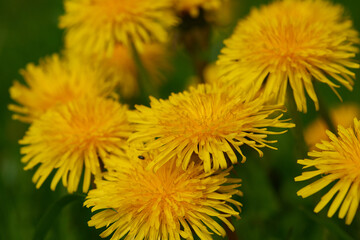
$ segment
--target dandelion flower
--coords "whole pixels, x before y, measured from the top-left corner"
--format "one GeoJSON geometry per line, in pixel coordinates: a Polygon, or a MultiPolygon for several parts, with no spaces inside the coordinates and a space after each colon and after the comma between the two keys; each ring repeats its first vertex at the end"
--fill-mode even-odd
{"type": "Polygon", "coordinates": [[[49,109],[57,105],[65,103],[70,101],[87,97],[105,97],[112,94],[114,84],[101,77],[101,73],[96,68],[92,68],[84,63],[78,58],[60,58],[56,53],[40,62],[39,67],[31,63],[27,65],[26,69],[21,72],[27,85],[24,85],[16,81],[10,89],[11,98],[20,105],[10,104],[9,109],[15,112],[12,118],[27,122],[31,122],[49,109]]]}
{"type": "Polygon", "coordinates": [[[96,180],[96,188],[90,191],[84,205],[88,208],[92,207],[92,211],[98,211],[91,219],[88,224],[97,228],[107,228],[100,236],[104,238],[112,234],[111,240],[128,239],[193,239],[195,234],[202,240],[212,239],[211,234],[225,236],[225,230],[214,218],[218,219],[223,222],[234,232],[234,228],[226,218],[240,215],[231,205],[237,207],[240,212],[241,203],[230,198],[235,195],[243,194],[237,189],[240,185],[241,179],[226,178],[230,171],[204,173],[202,165],[190,164],[186,172],[181,168],[176,167],[176,159],[171,159],[156,172],[146,170],[146,166],[153,156],[149,155],[136,160],[127,156],[117,157],[112,161],[118,163],[118,167],[114,170],[108,172],[103,179],[96,180]]]}
{"type": "Polygon", "coordinates": [[[190,15],[191,17],[195,18],[199,16],[200,10],[209,11],[213,11],[218,10],[221,6],[221,5],[224,0],[173,0],[174,4],[175,10],[180,13],[186,13],[190,15]]]}
{"type": "Polygon", "coordinates": [[[327,130],[330,141],[323,141],[315,146],[321,151],[313,151],[308,154],[312,159],[297,160],[304,168],[316,167],[314,170],[304,171],[301,176],[296,177],[294,181],[304,181],[316,177],[321,177],[298,191],[297,194],[305,198],[319,191],[329,185],[331,185],[330,189],[321,199],[313,211],[317,213],[320,211],[333,199],[333,200],[328,212],[328,217],[332,217],[339,208],[339,218],[343,219],[346,215],[346,224],[351,224],[358,207],[360,199],[360,122],[355,117],[353,128],[344,128],[341,124],[338,128],[338,133],[339,137],[327,130]]]}
{"type": "Polygon", "coordinates": [[[177,165],[186,169],[193,153],[197,153],[204,164],[204,168],[207,173],[212,169],[227,168],[227,157],[233,163],[237,163],[236,151],[245,158],[240,149],[241,145],[245,144],[257,150],[261,156],[262,154],[259,148],[266,147],[275,148],[268,144],[276,141],[267,141],[267,135],[277,133],[267,129],[268,127],[289,128],[295,125],[280,119],[282,115],[273,116],[279,108],[275,106],[264,107],[263,99],[249,100],[239,94],[239,90],[232,88],[220,89],[211,85],[200,85],[196,88],[190,88],[190,91],[171,95],[168,100],[158,100],[151,98],[151,107],[141,106],[136,106],[136,110],[129,113],[129,120],[134,126],[136,132],[129,138],[129,142],[144,143],[147,150],[156,149],[162,152],[149,164],[149,168],[155,166],[154,171],[174,156],[178,156],[177,165]]]}
{"type": "Polygon", "coordinates": [[[227,40],[217,63],[221,68],[223,81],[236,83],[243,86],[250,94],[255,95],[258,91],[263,90],[265,98],[272,102],[284,104],[288,82],[293,90],[295,102],[299,111],[306,112],[307,108],[305,91],[314,102],[317,110],[319,106],[312,80],[316,80],[326,84],[340,97],[336,91],[340,84],[352,91],[355,75],[350,69],[360,67],[353,58],[358,50],[355,44],[359,43],[358,33],[353,27],[352,21],[345,17],[343,8],[339,5],[334,5],[324,0],[285,0],[283,1],[276,1],[259,9],[254,9],[248,17],[239,22],[233,35],[227,40]]]}
{"type": "Polygon", "coordinates": [[[171,8],[171,0],[158,0],[156,1],[150,0],[65,0],[65,15],[60,18],[60,27],[68,30],[65,38],[67,47],[85,55],[99,54],[112,55],[116,44],[122,44],[130,47],[132,41],[139,49],[143,43],[163,42],[167,41],[168,35],[168,30],[178,22],[171,8]]]}
{"type": "Polygon", "coordinates": [[[51,183],[51,188],[53,191],[61,178],[64,187],[67,187],[69,193],[76,191],[83,172],[83,192],[87,192],[89,188],[91,176],[98,175],[101,171],[101,163],[106,164],[107,158],[112,154],[119,154],[126,144],[127,139],[131,132],[126,115],[127,107],[120,104],[113,100],[94,97],[71,102],[52,108],[32,123],[24,138],[20,140],[20,144],[25,145],[21,149],[21,153],[25,155],[22,159],[22,162],[26,163],[25,169],[27,170],[39,165],[33,177],[33,181],[38,189],[48,177],[52,171],[56,171],[51,183]]]}
{"type": "MultiPolygon", "coordinates": [[[[117,44],[114,50],[113,57],[107,58],[108,57],[96,59],[98,60],[93,62],[103,71],[104,75],[118,86],[122,97],[128,98],[137,94],[139,90],[138,81],[138,72],[136,64],[132,55],[131,49],[121,44],[117,44]]],[[[166,47],[162,44],[146,44],[143,48],[139,50],[139,54],[141,61],[151,78],[153,84],[159,84],[163,78],[161,70],[169,69],[169,67],[166,47]]]]}
{"type": "MultiPolygon", "coordinates": [[[[343,104],[338,107],[330,110],[330,115],[331,119],[336,126],[341,125],[345,127],[350,127],[355,117],[360,118],[360,107],[356,104],[343,104]]],[[[323,140],[329,140],[329,139],[326,133],[327,125],[325,121],[321,118],[317,118],[316,120],[311,123],[305,128],[304,135],[305,141],[311,150],[315,150],[315,144],[323,140]]]]}

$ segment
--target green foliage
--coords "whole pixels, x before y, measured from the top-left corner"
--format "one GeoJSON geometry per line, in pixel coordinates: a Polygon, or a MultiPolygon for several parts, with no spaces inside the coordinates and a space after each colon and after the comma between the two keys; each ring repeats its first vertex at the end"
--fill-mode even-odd
{"type": "Polygon", "coordinates": [[[49,230],[52,226],[53,223],[57,218],[62,209],[74,201],[79,201],[83,202],[84,200],[84,196],[79,195],[75,194],[69,194],[71,195],[66,195],[53,203],[47,210],[39,222],[35,230],[33,240],[40,240],[45,239],[45,237],[49,230]]]}

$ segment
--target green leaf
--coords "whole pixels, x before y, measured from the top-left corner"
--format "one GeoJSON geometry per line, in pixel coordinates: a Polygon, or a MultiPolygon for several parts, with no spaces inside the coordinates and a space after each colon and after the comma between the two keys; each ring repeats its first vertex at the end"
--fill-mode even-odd
{"type": "Polygon", "coordinates": [[[346,232],[340,227],[331,219],[326,218],[318,216],[318,215],[308,210],[302,206],[298,206],[299,210],[303,212],[307,217],[311,219],[315,222],[324,227],[330,232],[331,232],[335,235],[336,235],[341,238],[339,239],[349,240],[353,240],[353,238],[346,232]]]}
{"type": "Polygon", "coordinates": [[[72,202],[79,200],[83,201],[85,196],[76,194],[69,194],[71,195],[66,195],[55,202],[49,207],[41,219],[36,228],[35,231],[34,235],[33,240],[40,240],[44,239],[47,233],[51,227],[54,221],[57,217],[63,208],[72,202]]]}
{"type": "Polygon", "coordinates": [[[159,94],[158,94],[157,90],[153,84],[152,85],[152,81],[151,77],[143,63],[140,55],[134,43],[132,41],[131,46],[131,48],[134,61],[137,69],[138,75],[138,82],[140,89],[141,96],[145,98],[143,101],[148,102],[148,97],[151,96],[157,98],[159,94]]]}

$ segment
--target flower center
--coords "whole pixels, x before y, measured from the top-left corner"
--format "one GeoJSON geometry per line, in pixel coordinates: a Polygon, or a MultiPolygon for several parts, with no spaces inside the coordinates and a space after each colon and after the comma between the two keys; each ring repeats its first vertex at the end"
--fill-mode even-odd
{"type": "Polygon", "coordinates": [[[170,216],[184,216],[187,208],[188,210],[192,205],[196,204],[196,199],[203,195],[197,190],[196,186],[200,182],[193,182],[187,178],[189,175],[183,173],[180,169],[175,171],[168,163],[166,166],[161,168],[155,173],[150,173],[141,168],[141,169],[134,170],[137,172],[131,175],[137,186],[131,186],[133,194],[129,199],[133,199],[129,203],[129,208],[135,211],[139,209],[143,209],[148,212],[149,215],[158,215],[162,218],[169,220],[170,216]],[[133,189],[137,189],[136,193],[133,189]]]}
{"type": "Polygon", "coordinates": [[[209,138],[223,134],[226,134],[230,125],[232,126],[235,120],[235,115],[233,114],[234,106],[230,108],[227,106],[227,102],[219,96],[215,94],[199,94],[194,96],[194,98],[190,100],[185,100],[176,105],[173,109],[172,114],[163,117],[164,120],[160,123],[166,131],[169,131],[169,134],[174,135],[174,133],[186,138],[197,138],[204,139],[209,138]]]}

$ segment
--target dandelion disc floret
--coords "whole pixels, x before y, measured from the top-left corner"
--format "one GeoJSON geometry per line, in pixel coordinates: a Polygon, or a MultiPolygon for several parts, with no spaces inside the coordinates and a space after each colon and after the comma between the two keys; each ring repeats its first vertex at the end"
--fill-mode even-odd
{"type": "Polygon", "coordinates": [[[226,47],[221,52],[218,62],[222,70],[223,80],[227,82],[235,82],[242,85],[253,95],[260,91],[264,91],[264,96],[271,101],[283,104],[285,100],[286,90],[289,83],[293,90],[294,98],[299,111],[307,112],[305,91],[318,107],[318,100],[313,85],[313,79],[329,85],[337,95],[336,89],[340,84],[352,91],[355,75],[350,69],[360,67],[353,59],[358,50],[356,46],[359,42],[358,33],[353,27],[352,21],[345,17],[343,8],[339,5],[334,5],[329,2],[321,0],[282,0],[253,10],[248,17],[239,22],[234,33],[225,43],[226,47]]]}
{"type": "Polygon", "coordinates": [[[106,164],[107,158],[113,154],[119,154],[126,145],[127,139],[131,132],[126,115],[127,107],[120,104],[112,100],[108,100],[100,98],[86,98],[58,106],[48,111],[32,123],[24,138],[20,140],[20,144],[25,145],[21,149],[21,153],[26,155],[22,158],[22,162],[26,163],[25,169],[27,170],[39,165],[33,177],[33,181],[38,189],[50,175],[52,171],[56,172],[51,183],[51,188],[53,191],[60,180],[70,193],[77,190],[82,175],[83,173],[83,192],[87,192],[89,188],[91,176],[101,174],[101,164],[106,164]]]}
{"type": "Polygon", "coordinates": [[[275,142],[267,140],[267,135],[277,133],[267,129],[268,127],[289,128],[295,125],[280,119],[282,115],[272,114],[280,109],[276,106],[269,106],[265,107],[262,98],[251,100],[247,99],[235,88],[218,88],[212,85],[198,85],[200,86],[178,94],[172,94],[168,100],[159,100],[151,98],[151,107],[141,106],[136,106],[136,110],[129,113],[129,121],[133,124],[136,131],[128,140],[134,143],[144,143],[147,150],[156,149],[162,152],[149,164],[149,168],[155,166],[154,171],[173,156],[179,156],[177,164],[185,169],[188,165],[193,154],[198,154],[204,164],[204,168],[207,173],[211,169],[228,168],[226,157],[233,163],[237,162],[236,151],[245,158],[240,149],[241,145],[245,144],[255,149],[262,155],[259,148],[266,147],[274,148],[268,144],[275,142]]]}
{"type": "Polygon", "coordinates": [[[60,27],[65,28],[67,32],[65,40],[68,47],[86,55],[97,54],[105,54],[110,57],[112,54],[115,44],[122,44],[128,46],[133,42],[138,48],[144,43],[164,42],[168,40],[168,31],[177,21],[171,7],[171,0],[69,0],[65,0],[65,15],[60,18],[60,27]]]}
{"type": "Polygon", "coordinates": [[[313,159],[298,160],[298,163],[304,166],[303,169],[308,168],[316,168],[312,170],[304,171],[301,176],[296,177],[294,181],[302,181],[318,177],[320,178],[306,186],[296,193],[304,198],[313,194],[330,185],[330,189],[321,199],[313,211],[317,212],[321,211],[331,200],[333,200],[328,212],[328,217],[332,217],[339,208],[339,218],[343,219],[346,215],[346,224],[350,224],[353,220],[359,205],[360,199],[360,122],[355,118],[353,127],[349,128],[345,128],[340,125],[338,128],[338,137],[329,131],[326,132],[331,141],[323,141],[315,146],[320,150],[310,152],[309,155],[313,159]]]}
{"type": "Polygon", "coordinates": [[[214,218],[221,220],[234,232],[233,226],[226,218],[232,216],[238,216],[239,212],[234,209],[232,205],[240,210],[241,204],[231,197],[243,194],[236,188],[240,187],[240,179],[227,178],[230,169],[222,172],[204,173],[202,165],[191,164],[186,171],[176,166],[176,159],[171,159],[156,172],[145,170],[148,163],[154,157],[150,154],[144,158],[140,159],[129,158],[128,156],[114,157],[113,162],[118,163],[118,167],[112,169],[101,179],[96,180],[96,188],[89,192],[85,205],[95,211],[99,211],[89,220],[89,225],[98,228],[104,227],[108,228],[100,236],[105,238],[112,234],[111,240],[128,239],[194,239],[194,233],[202,240],[212,239],[211,234],[225,236],[225,231],[214,218]]]}
{"type": "Polygon", "coordinates": [[[11,98],[20,105],[10,104],[9,109],[15,112],[12,118],[27,122],[32,122],[49,109],[57,105],[78,99],[89,97],[105,97],[112,94],[114,84],[105,80],[100,72],[98,68],[93,68],[86,64],[79,58],[74,55],[70,57],[60,57],[56,53],[50,57],[46,58],[37,66],[33,64],[28,64],[25,70],[20,71],[27,85],[24,85],[16,81],[10,89],[11,98]]]}

